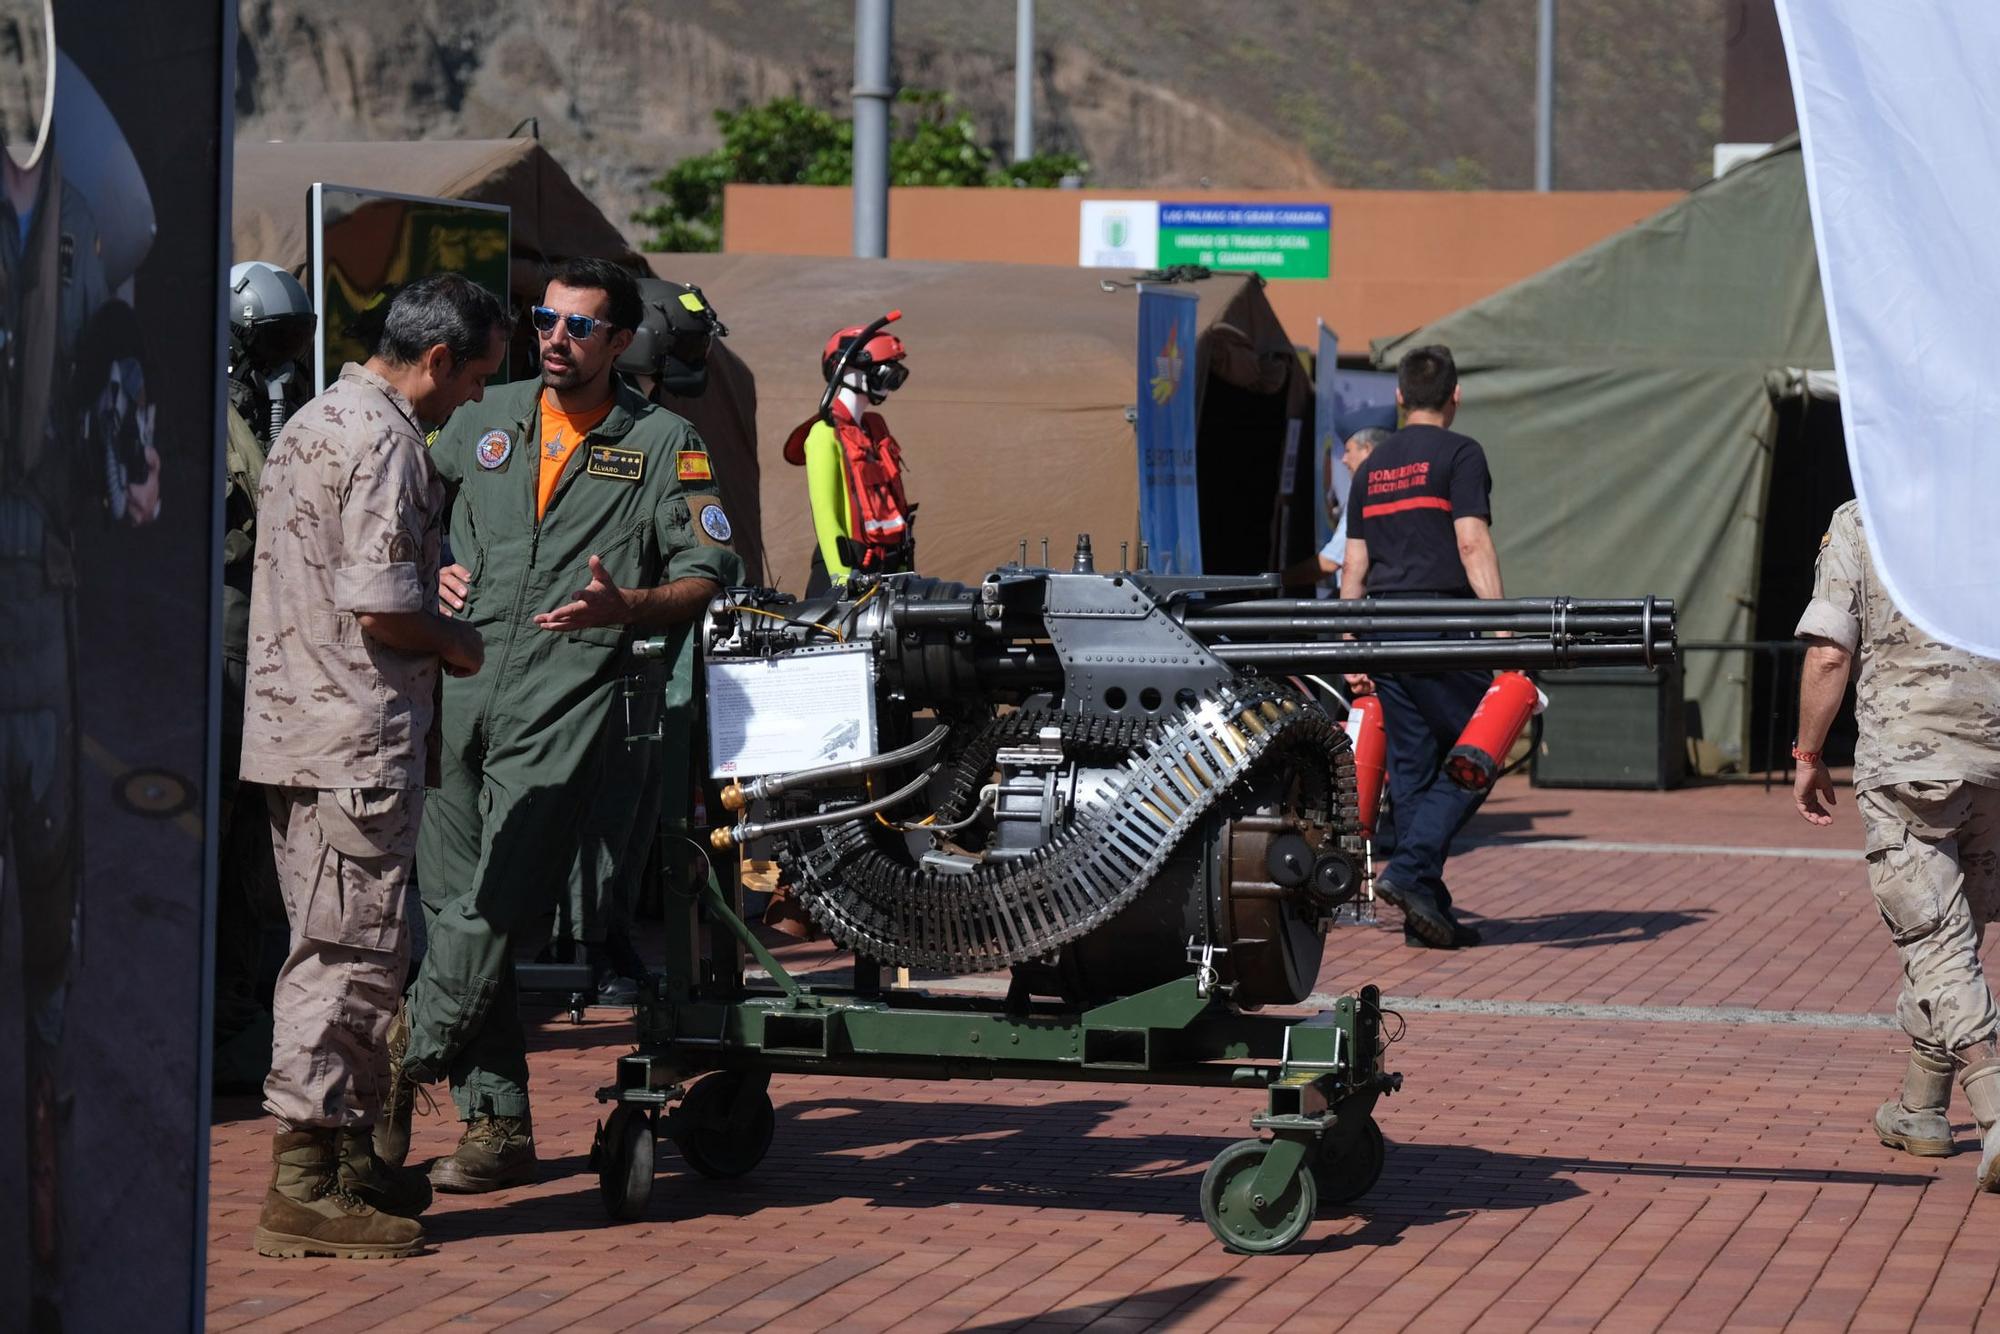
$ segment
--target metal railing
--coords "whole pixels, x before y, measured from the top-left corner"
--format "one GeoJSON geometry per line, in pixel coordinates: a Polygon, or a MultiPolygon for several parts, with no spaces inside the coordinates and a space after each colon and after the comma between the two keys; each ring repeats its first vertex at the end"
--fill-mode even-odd
{"type": "MultiPolygon", "coordinates": [[[[1679,653],[1726,652],[1749,654],[1752,660],[1752,676],[1744,683],[1750,687],[1751,705],[1756,704],[1756,663],[1768,661],[1771,694],[1765,713],[1765,746],[1764,787],[1767,792],[1773,785],[1774,775],[1781,774],[1784,782],[1790,784],[1793,774],[1789,740],[1797,733],[1799,668],[1808,645],[1798,640],[1723,641],[1682,641],[1678,645],[1679,653]]],[[[1751,764],[1751,755],[1743,756],[1746,772],[1751,764]]]]}

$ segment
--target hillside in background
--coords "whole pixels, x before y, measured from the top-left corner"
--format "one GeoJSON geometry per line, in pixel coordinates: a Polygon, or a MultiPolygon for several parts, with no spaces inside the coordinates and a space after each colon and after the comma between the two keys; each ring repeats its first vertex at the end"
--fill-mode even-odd
{"type": "MultiPolygon", "coordinates": [[[[1263,187],[1526,188],[1532,176],[1535,0],[1434,0],[1424,5],[1385,5],[1364,0],[1267,0],[1224,8],[1185,0],[1041,0],[1038,25],[1037,148],[1080,153],[1092,166],[1090,184],[1108,187],[1263,187]]],[[[506,136],[532,116],[553,153],[629,234],[648,181],[678,158],[716,146],[712,112],[787,95],[845,111],[852,74],[852,4],[785,0],[574,0],[563,7],[511,0],[357,0],[336,7],[300,0],[241,0],[237,106],[243,139],[378,139],[506,136]]],[[[1706,178],[1721,105],[1725,0],[1561,0],[1556,183],[1564,189],[1685,188],[1706,178]]],[[[898,82],[952,92],[1003,152],[1012,137],[1013,0],[900,0],[895,9],[898,82]]]]}

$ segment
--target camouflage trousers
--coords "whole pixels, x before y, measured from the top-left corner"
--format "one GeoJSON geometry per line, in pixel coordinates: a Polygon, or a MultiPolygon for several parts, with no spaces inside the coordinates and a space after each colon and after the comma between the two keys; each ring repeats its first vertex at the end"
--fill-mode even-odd
{"type": "Polygon", "coordinates": [[[1869,875],[1876,902],[1898,948],[1905,980],[1897,1005],[1897,1019],[1916,1045],[1937,1053],[1953,1051],[2000,1036],[2000,1017],[1978,955],[1985,926],[2000,915],[2000,789],[1963,782],[1918,781],[1890,785],[1857,793],[1857,805],[1864,821],[1869,875]]]}
{"type": "Polygon", "coordinates": [[[264,1106],[286,1128],[372,1126],[381,1105],[388,1081],[387,1029],[400,999],[409,955],[406,903],[424,789],[282,789],[269,791],[273,850],[290,929],[290,952],[277,978],[273,1009],[273,1053],[264,1106]]]}

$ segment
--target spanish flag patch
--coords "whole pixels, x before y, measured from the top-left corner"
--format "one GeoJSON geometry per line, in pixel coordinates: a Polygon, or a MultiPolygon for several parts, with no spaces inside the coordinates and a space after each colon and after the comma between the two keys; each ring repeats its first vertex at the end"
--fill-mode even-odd
{"type": "Polygon", "coordinates": [[[713,479],[710,457],[703,451],[679,451],[677,455],[677,478],[683,482],[701,481],[705,482],[713,479]]]}

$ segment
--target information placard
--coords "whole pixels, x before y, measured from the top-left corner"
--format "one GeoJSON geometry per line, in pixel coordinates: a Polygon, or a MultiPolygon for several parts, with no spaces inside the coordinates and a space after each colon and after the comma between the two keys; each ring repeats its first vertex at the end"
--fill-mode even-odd
{"type": "Polygon", "coordinates": [[[876,754],[873,652],[864,645],[769,659],[710,662],[706,665],[712,776],[735,778],[806,769],[876,754]]]}

